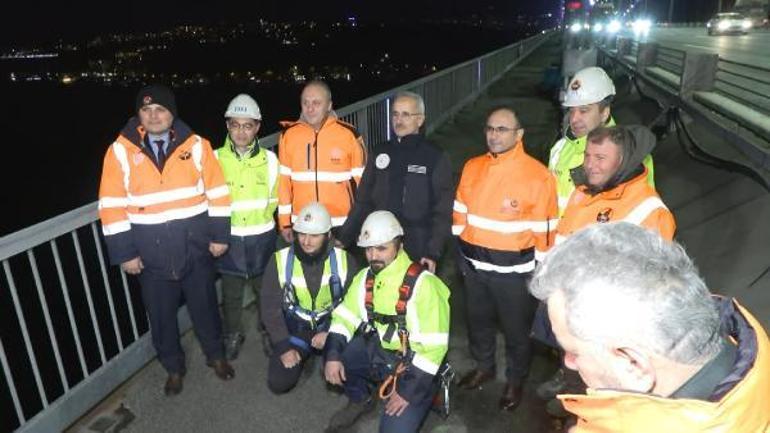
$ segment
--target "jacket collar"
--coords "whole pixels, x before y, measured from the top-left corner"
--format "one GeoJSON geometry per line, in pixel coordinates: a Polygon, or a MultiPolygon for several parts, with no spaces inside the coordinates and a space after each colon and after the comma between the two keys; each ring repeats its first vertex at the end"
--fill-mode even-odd
{"type": "Polygon", "coordinates": [[[520,140],[514,145],[514,147],[504,152],[500,153],[494,154],[488,151],[486,154],[487,158],[494,164],[501,163],[517,159],[518,158],[525,154],[523,142],[524,141],[520,140]]]}
{"type": "Polygon", "coordinates": [[[415,147],[419,146],[423,142],[424,138],[422,134],[418,132],[418,133],[406,135],[406,136],[399,138],[395,136],[391,139],[391,142],[396,145],[404,147],[404,146],[415,147]]]}
{"type": "MultiPolygon", "coordinates": [[[[170,131],[170,140],[166,153],[170,155],[176,147],[183,143],[193,135],[193,132],[189,126],[179,118],[174,118],[170,131]]],[[[138,117],[135,116],[130,118],[120,133],[124,138],[136,146],[141,149],[145,149],[144,138],[147,133],[141,125],[138,117]]]]}

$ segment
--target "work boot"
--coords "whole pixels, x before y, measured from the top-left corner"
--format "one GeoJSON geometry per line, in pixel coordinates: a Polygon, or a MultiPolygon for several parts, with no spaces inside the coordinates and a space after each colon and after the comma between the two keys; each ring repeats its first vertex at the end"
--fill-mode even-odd
{"type": "Polygon", "coordinates": [[[550,379],[540,384],[536,389],[536,395],[541,399],[545,401],[549,401],[555,398],[556,395],[561,393],[566,388],[567,384],[565,368],[561,366],[550,379]]]}
{"type": "Polygon", "coordinates": [[[376,405],[373,399],[369,398],[360,402],[348,401],[347,405],[338,411],[331,417],[327,431],[328,432],[335,432],[349,427],[355,424],[357,420],[374,409],[376,405]]]}
{"type": "Polygon", "coordinates": [[[465,374],[460,380],[457,385],[462,389],[471,390],[480,388],[482,384],[488,381],[493,379],[495,377],[495,373],[491,371],[486,371],[482,370],[474,369],[465,374]]]}
{"type": "Polygon", "coordinates": [[[242,345],[246,337],[241,333],[236,332],[236,333],[226,335],[224,340],[225,356],[227,360],[235,360],[238,356],[242,345]]]}
{"type": "Polygon", "coordinates": [[[499,409],[507,411],[512,411],[518,406],[521,401],[522,397],[522,386],[510,383],[507,383],[505,387],[502,395],[499,401],[499,409]]]}
{"type": "Polygon", "coordinates": [[[232,379],[235,375],[234,369],[232,367],[225,359],[218,359],[207,363],[208,366],[213,369],[216,375],[219,379],[227,381],[232,379]]]}
{"type": "Polygon", "coordinates": [[[169,373],[167,380],[164,386],[164,392],[166,396],[173,396],[177,395],[182,392],[183,386],[183,381],[184,373],[169,373]]]}

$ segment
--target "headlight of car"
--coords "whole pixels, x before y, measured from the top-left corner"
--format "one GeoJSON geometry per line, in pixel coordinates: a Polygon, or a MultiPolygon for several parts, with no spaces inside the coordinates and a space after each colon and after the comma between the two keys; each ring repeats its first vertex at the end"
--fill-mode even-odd
{"type": "Polygon", "coordinates": [[[612,20],[609,24],[607,28],[607,31],[611,33],[617,33],[621,28],[622,27],[620,21],[616,20],[612,20]]]}
{"type": "Polygon", "coordinates": [[[725,30],[729,28],[730,24],[728,21],[721,21],[717,24],[717,28],[720,30],[725,30]]]}
{"type": "Polygon", "coordinates": [[[745,19],[742,23],[742,28],[745,29],[749,29],[752,27],[752,23],[751,20],[745,19]]]}
{"type": "Polygon", "coordinates": [[[579,23],[573,23],[570,27],[570,31],[573,33],[579,33],[582,29],[582,25],[579,23]]]}

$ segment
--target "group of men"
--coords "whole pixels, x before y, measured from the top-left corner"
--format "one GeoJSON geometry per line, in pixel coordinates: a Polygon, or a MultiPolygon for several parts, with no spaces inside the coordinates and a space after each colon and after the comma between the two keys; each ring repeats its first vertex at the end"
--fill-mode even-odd
{"type": "MultiPolygon", "coordinates": [[[[506,351],[506,384],[498,405],[505,411],[518,407],[531,357],[530,331],[540,298],[568,368],[578,371],[588,387],[608,386],[582,371],[597,366],[573,361],[589,337],[573,321],[577,293],[585,280],[603,277],[600,271],[580,272],[616,249],[622,252],[663,239],[657,250],[643,249],[615,270],[624,276],[662,259],[658,255],[680,254],[681,270],[672,264],[672,281],[685,271],[698,278],[687,258],[673,242],[674,218],[653,188],[651,156],[656,138],[644,127],[616,127],[609,111],[615,87],[601,68],[587,68],[572,78],[563,104],[569,109],[566,136],[553,147],[548,168],[526,153],[523,142],[525,131],[513,107],[496,107],[489,111],[484,128],[488,152],[466,162],[456,189],[448,154],[424,138],[425,106],[420,95],[406,91],[394,95],[391,107],[392,140],[375,146],[368,156],[357,128],[336,117],[328,84],[311,80],[301,93],[301,116],[296,122],[284,122],[277,154],[261,147],[257,137],[262,118],[258,103],[245,93],[234,98],[225,112],[227,138],[217,151],[179,119],[173,93],[162,85],[145,86],[137,95],[136,113],[106,153],[98,206],[111,261],[139,279],[157,356],[168,373],[164,389],[168,396],[182,392],[185,363],[175,316],[180,303],[185,303],[209,365],[223,381],[235,376],[229,361],[236,358],[245,338],[241,323],[244,287],[258,292],[259,326],[269,353],[268,389],[285,394],[295,386],[308,359],[322,354],[326,381],[343,388],[350,403],[331,417],[329,431],[348,427],[375,407],[376,393],[385,401],[380,432],[417,432],[433,403],[439,372],[445,370],[449,336],[449,289],[434,273],[448,239],[455,235],[458,266],[464,282],[470,352],[477,365],[457,382],[460,389],[475,390],[495,377],[496,334],[503,331],[506,351]],[[222,282],[222,315],[220,319],[214,282],[218,271],[222,282]],[[353,248],[362,247],[368,266],[359,267],[353,248]],[[633,230],[617,220],[656,231],[633,230]],[[569,264],[572,279],[560,276],[569,264]],[[587,226],[598,226],[590,235],[583,235],[587,226]]],[[[711,302],[705,286],[691,298],[718,318],[717,307],[736,316],[729,334],[715,331],[710,339],[721,347],[686,359],[706,362],[733,347],[731,360],[765,360],[767,337],[745,310],[726,300],[711,302]]],[[[724,360],[715,388],[684,397],[710,401],[732,398],[733,386],[752,393],[758,380],[767,379],[768,368],[736,368],[724,360]]],[[[592,400],[564,399],[567,409],[581,416],[577,427],[589,432],[604,414],[592,405],[592,400]]],[[[656,370],[651,387],[630,387],[622,380],[609,386],[667,398],[678,388],[674,378],[663,388],[654,384],[656,370]]],[[[677,284],[650,277],[644,289],[662,284],[660,297],[678,299],[677,284]]],[[[622,320],[621,314],[601,309],[590,313],[622,320]]],[[[700,370],[692,367],[675,378],[688,380],[700,370]]],[[[644,355],[654,348],[632,346],[644,355]]]]}

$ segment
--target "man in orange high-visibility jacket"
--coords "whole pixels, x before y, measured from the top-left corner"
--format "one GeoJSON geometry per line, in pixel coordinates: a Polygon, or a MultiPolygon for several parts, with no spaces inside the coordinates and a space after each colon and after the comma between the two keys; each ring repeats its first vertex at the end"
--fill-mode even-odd
{"type": "Polygon", "coordinates": [[[453,233],[459,236],[460,265],[464,278],[471,354],[477,363],[476,368],[465,375],[458,384],[463,389],[475,389],[495,376],[495,352],[498,323],[505,337],[507,366],[506,371],[507,385],[499,402],[501,409],[513,410],[521,400],[522,382],[528,372],[531,355],[529,332],[537,301],[527,291],[526,282],[539,259],[552,244],[558,211],[557,206],[555,180],[545,166],[525,153],[523,142],[524,131],[514,110],[505,107],[493,110],[488,116],[485,130],[489,153],[470,159],[465,165],[457,191],[453,217],[453,233]]]}
{"type": "Polygon", "coordinates": [[[331,92],[327,84],[321,81],[311,81],[304,88],[301,95],[302,112],[299,121],[281,123],[284,128],[279,141],[279,159],[280,165],[278,214],[281,233],[286,242],[291,242],[293,237],[291,226],[300,210],[312,202],[320,202],[328,210],[335,228],[343,225],[353,204],[356,188],[361,179],[365,164],[365,153],[363,140],[355,127],[336,118],[332,110],[331,92]]]}
{"type": "Polygon", "coordinates": [[[643,162],[653,149],[656,141],[655,137],[648,128],[641,126],[599,127],[588,134],[583,165],[573,170],[573,180],[576,187],[570,198],[557,227],[557,244],[575,232],[591,224],[615,221],[626,221],[656,231],[670,241],[673,237],[676,225],[673,215],[647,181],[647,169],[643,162]]]}
{"type": "MultiPolygon", "coordinates": [[[[663,202],[656,191],[649,183],[648,168],[645,164],[656,143],[656,138],[648,128],[641,126],[615,126],[611,127],[598,127],[587,135],[583,164],[573,169],[571,174],[575,186],[556,228],[556,244],[563,242],[567,237],[589,225],[614,221],[625,221],[656,231],[670,241],[673,237],[676,225],[673,215],[663,202]]],[[[540,385],[536,391],[539,397],[550,401],[546,407],[549,413],[558,416],[567,416],[554,396],[561,392],[581,392],[584,388],[577,375],[562,366],[550,381],[540,385]]],[[[544,308],[541,304],[533,325],[533,337],[554,345],[544,308]]]]}
{"type": "Polygon", "coordinates": [[[185,356],[180,345],[177,321],[177,310],[183,298],[209,365],[222,380],[233,378],[233,369],[224,358],[221,325],[214,282],[214,258],[225,253],[229,236],[230,196],[221,170],[208,141],[193,133],[187,125],[178,118],[174,95],[169,88],[161,85],[150,85],[140,90],[136,104],[137,116],[130,119],[105,156],[99,195],[99,213],[111,263],[120,265],[124,272],[139,277],[143,302],[149,318],[153,342],[160,362],[169,373],[164,390],[167,395],[175,395],[182,391],[185,370],[185,356]]]}
{"type": "Polygon", "coordinates": [[[546,302],[554,333],[566,352],[564,358],[566,367],[577,371],[588,386],[587,395],[558,395],[567,410],[578,416],[571,433],[713,432],[770,433],[770,341],[760,323],[735,300],[711,295],[695,266],[682,247],[661,237],[657,233],[626,222],[590,225],[553,248],[535,272],[530,287],[532,294],[546,302]]]}

